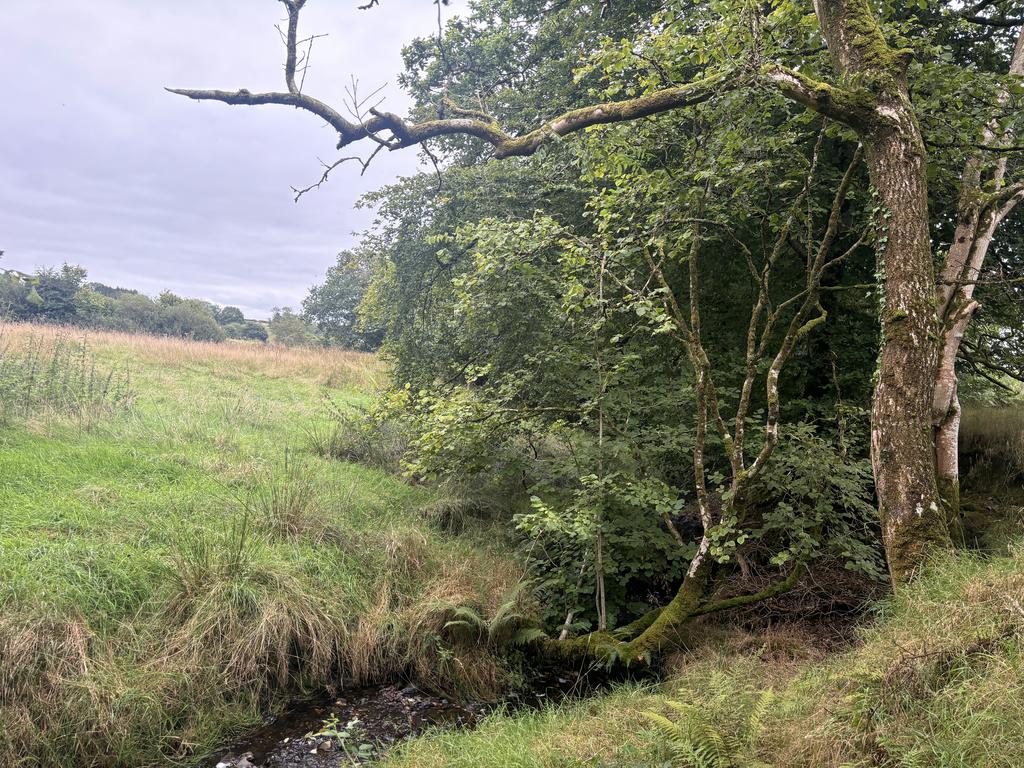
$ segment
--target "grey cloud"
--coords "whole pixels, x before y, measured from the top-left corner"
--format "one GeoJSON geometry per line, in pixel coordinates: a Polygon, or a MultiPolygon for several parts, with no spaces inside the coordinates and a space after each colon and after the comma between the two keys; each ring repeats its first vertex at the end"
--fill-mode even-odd
{"type": "MultiPolygon", "coordinates": [[[[297,305],[309,287],[369,220],[370,212],[352,208],[362,193],[418,168],[412,152],[380,155],[364,178],[353,167],[338,169],[330,183],[293,205],[290,186],[304,186],[319,177],[318,157],[335,158],[333,133],[313,117],[282,108],[239,108],[190,102],[165,92],[163,86],[280,89],[282,48],[275,26],[281,19],[281,6],[274,0],[51,0],[45,3],[4,3],[4,23],[0,30],[0,71],[5,72],[6,109],[0,113],[0,241],[6,266],[27,270],[68,261],[86,266],[92,279],[154,293],[164,288],[240,307],[251,317],[265,317],[272,306],[297,305]]],[[[401,111],[408,103],[395,84],[403,43],[434,30],[436,7],[426,0],[391,0],[383,7],[360,12],[356,0],[309,0],[303,31],[330,34],[315,45],[305,90],[338,103],[351,73],[369,90],[388,81],[387,108],[401,111]]]]}

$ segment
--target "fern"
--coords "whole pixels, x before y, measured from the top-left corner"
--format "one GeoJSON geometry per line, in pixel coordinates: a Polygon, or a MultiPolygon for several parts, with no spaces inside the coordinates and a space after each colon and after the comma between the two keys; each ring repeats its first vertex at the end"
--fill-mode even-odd
{"type": "Polygon", "coordinates": [[[653,724],[663,740],[673,766],[677,768],[763,768],[764,764],[753,757],[757,741],[764,727],[764,721],[775,696],[771,690],[763,691],[744,714],[744,720],[739,723],[718,723],[712,714],[718,711],[732,712],[743,692],[738,692],[725,676],[715,674],[709,681],[709,689],[713,692],[711,706],[700,706],[676,700],[670,700],[665,703],[677,715],[674,720],[656,712],[643,712],[644,716],[653,724]]]}
{"type": "Polygon", "coordinates": [[[525,645],[544,637],[546,633],[534,626],[530,626],[530,617],[519,609],[519,595],[526,585],[523,581],[510,590],[489,620],[476,607],[464,605],[453,609],[450,620],[443,627],[466,640],[486,640],[491,647],[499,648],[511,645],[525,645]]]}

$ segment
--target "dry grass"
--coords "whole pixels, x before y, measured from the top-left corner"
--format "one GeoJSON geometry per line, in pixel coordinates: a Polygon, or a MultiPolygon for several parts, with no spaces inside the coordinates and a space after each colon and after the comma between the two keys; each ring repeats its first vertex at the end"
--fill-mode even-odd
{"type": "Polygon", "coordinates": [[[375,389],[382,385],[385,370],[374,354],[330,348],[299,348],[232,340],[221,343],[131,333],[0,321],[0,336],[14,339],[31,338],[49,342],[68,335],[83,340],[91,347],[98,350],[112,350],[120,354],[127,352],[130,358],[173,366],[196,364],[212,364],[259,373],[275,378],[310,377],[323,386],[375,389]]]}

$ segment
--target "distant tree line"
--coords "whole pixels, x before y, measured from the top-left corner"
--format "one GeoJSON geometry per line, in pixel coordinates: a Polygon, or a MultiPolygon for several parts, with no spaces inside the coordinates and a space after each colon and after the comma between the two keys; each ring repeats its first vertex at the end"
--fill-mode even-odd
{"type": "Polygon", "coordinates": [[[245,319],[240,309],[232,306],[221,307],[205,300],[181,297],[165,290],[155,300],[135,290],[109,286],[96,282],[87,282],[87,271],[80,266],[65,264],[58,269],[44,267],[31,276],[6,272],[0,278],[0,316],[15,320],[82,326],[94,328],[172,336],[208,341],[222,341],[231,338],[266,342],[269,337],[268,327],[259,322],[245,319]]]}
{"type": "Polygon", "coordinates": [[[164,291],[155,299],[134,290],[87,281],[87,270],[77,265],[65,264],[59,268],[41,268],[32,275],[0,268],[0,318],[180,337],[217,342],[232,339],[275,343],[287,346],[338,346],[350,349],[372,351],[380,346],[383,330],[368,327],[358,314],[370,280],[369,262],[358,253],[346,251],[339,255],[337,263],[328,270],[323,283],[312,287],[299,313],[288,307],[274,308],[270,322],[248,321],[238,307],[217,305],[197,298],[184,298],[170,291],[164,291]]]}

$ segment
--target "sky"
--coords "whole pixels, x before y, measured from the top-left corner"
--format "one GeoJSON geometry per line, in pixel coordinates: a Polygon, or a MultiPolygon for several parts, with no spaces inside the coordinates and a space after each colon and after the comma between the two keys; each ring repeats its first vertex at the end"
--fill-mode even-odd
{"type": "MultiPolygon", "coordinates": [[[[371,221],[372,212],[353,208],[361,194],[417,170],[415,150],[379,154],[363,177],[352,162],[336,169],[327,184],[294,202],[291,187],[304,187],[320,178],[320,161],[337,159],[336,134],[316,116],[279,106],[244,107],[193,101],[167,93],[163,87],[282,90],[284,49],[275,25],[284,21],[284,7],[275,0],[0,0],[0,63],[5,93],[0,115],[0,250],[5,250],[0,266],[25,271],[70,262],[88,269],[89,279],[154,295],[164,290],[241,308],[248,318],[267,318],[274,306],[298,306],[309,288],[371,221]]],[[[387,83],[383,108],[402,114],[409,102],[396,83],[403,43],[436,30],[437,6],[426,0],[390,0],[368,11],[357,10],[361,0],[309,0],[300,20],[299,35],[328,34],[314,44],[304,91],[339,107],[352,75],[364,93],[387,83]]]]}

